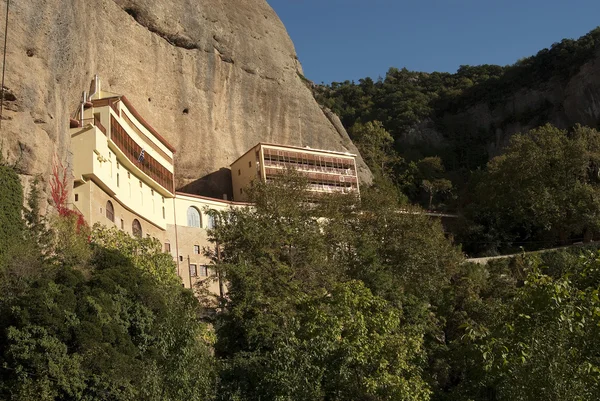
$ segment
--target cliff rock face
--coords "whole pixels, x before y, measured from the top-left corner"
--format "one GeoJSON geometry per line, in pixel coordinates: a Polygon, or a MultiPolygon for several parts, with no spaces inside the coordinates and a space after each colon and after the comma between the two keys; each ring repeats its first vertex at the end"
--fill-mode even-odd
{"type": "Polygon", "coordinates": [[[463,132],[470,132],[477,134],[487,133],[488,143],[487,148],[488,152],[492,157],[500,153],[507,144],[512,135],[519,132],[525,132],[530,129],[549,122],[560,128],[567,129],[576,124],[581,124],[596,128],[600,128],[600,50],[598,50],[594,58],[583,65],[578,72],[567,80],[554,78],[534,88],[522,88],[497,104],[477,103],[464,111],[456,114],[448,114],[444,116],[444,122],[458,133],[463,126],[463,132]]]}
{"type": "MultiPolygon", "coordinates": [[[[83,90],[87,89],[95,72],[102,78],[102,89],[126,95],[138,110],[176,149],[177,186],[220,194],[225,192],[220,179],[210,181],[210,177],[226,178],[228,165],[249,148],[260,141],[358,153],[345,131],[321,110],[301,77],[302,71],[292,43],[282,23],[265,0],[38,0],[11,3],[8,42],[5,107],[1,135],[4,152],[13,161],[18,160],[21,171],[27,175],[49,173],[55,153],[62,160],[69,160],[68,119],[77,109],[83,90]],[[208,175],[208,181],[196,181],[208,175]]],[[[359,156],[360,178],[368,182],[372,176],[359,156]]]]}

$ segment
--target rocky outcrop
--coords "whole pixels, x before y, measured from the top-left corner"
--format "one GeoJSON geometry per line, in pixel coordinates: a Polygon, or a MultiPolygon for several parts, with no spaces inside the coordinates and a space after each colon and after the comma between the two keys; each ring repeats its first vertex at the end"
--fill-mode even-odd
{"type": "MultiPolygon", "coordinates": [[[[282,23],[265,0],[87,0],[41,0],[32,2],[11,2],[6,80],[10,95],[5,98],[5,109],[1,135],[4,151],[13,160],[20,159],[19,166],[24,174],[48,174],[54,153],[63,160],[69,160],[68,118],[76,111],[82,93],[96,72],[103,79],[103,90],[127,95],[138,110],[176,149],[177,186],[181,187],[227,166],[247,149],[261,141],[353,152],[358,153],[341,125],[333,124],[316,102],[301,76],[302,71],[292,43],[282,23]]],[[[371,174],[359,157],[361,180],[370,181],[371,174]]]]}
{"type": "Polygon", "coordinates": [[[530,129],[549,122],[560,128],[567,129],[576,124],[581,124],[596,128],[600,127],[600,48],[593,59],[582,65],[578,72],[567,80],[562,80],[556,77],[533,88],[523,88],[496,103],[477,103],[458,113],[446,113],[442,119],[444,127],[450,127],[450,136],[459,136],[464,133],[471,135],[484,135],[487,142],[487,151],[490,156],[496,156],[507,145],[510,138],[515,133],[528,131],[530,129]]]}

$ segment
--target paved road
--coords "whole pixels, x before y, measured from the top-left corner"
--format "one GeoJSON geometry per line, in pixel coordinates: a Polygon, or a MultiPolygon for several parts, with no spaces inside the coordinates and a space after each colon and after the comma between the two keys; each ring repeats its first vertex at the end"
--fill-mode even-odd
{"type": "Polygon", "coordinates": [[[519,253],[489,257],[473,258],[466,259],[465,262],[470,262],[479,264],[483,265],[488,263],[489,261],[497,259],[504,259],[522,255],[525,254],[531,254],[548,252],[568,248],[575,247],[579,247],[593,245],[599,245],[600,241],[596,241],[592,242],[582,243],[577,243],[570,245],[552,248],[545,249],[522,253],[524,252],[519,253]]]}

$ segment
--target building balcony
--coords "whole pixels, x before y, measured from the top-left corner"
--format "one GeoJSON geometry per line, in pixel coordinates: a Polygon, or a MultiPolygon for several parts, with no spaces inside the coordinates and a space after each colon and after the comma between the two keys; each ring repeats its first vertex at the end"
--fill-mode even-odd
{"type": "Polygon", "coordinates": [[[264,163],[265,167],[281,169],[285,169],[290,168],[303,172],[315,173],[330,174],[340,176],[356,176],[356,172],[351,168],[347,168],[345,169],[332,167],[320,166],[308,164],[302,164],[289,162],[285,162],[265,159],[264,163]]]}

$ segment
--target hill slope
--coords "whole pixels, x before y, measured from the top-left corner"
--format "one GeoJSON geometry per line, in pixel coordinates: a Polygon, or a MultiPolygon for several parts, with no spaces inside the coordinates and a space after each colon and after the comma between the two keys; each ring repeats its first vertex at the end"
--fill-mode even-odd
{"type": "Polygon", "coordinates": [[[503,67],[493,65],[463,66],[455,73],[425,73],[391,68],[383,79],[375,81],[369,78],[362,79],[357,83],[348,81],[317,87],[316,96],[320,102],[339,114],[345,126],[350,128],[354,123],[380,120],[395,138],[397,151],[409,159],[417,159],[427,155],[438,154],[444,157],[447,168],[476,168],[501,151],[512,135],[549,122],[560,128],[568,128],[577,123],[597,127],[600,122],[600,27],[577,40],[566,39],[510,66],[503,67]]]}

